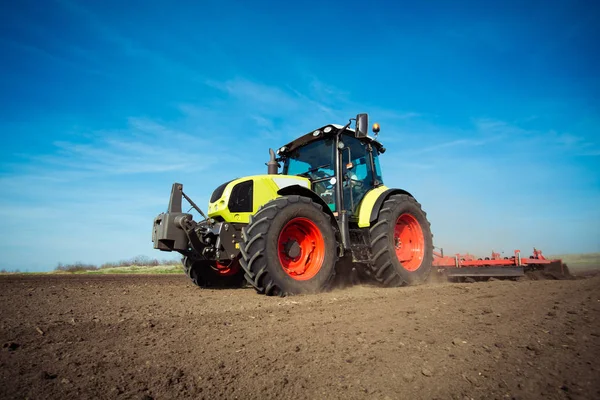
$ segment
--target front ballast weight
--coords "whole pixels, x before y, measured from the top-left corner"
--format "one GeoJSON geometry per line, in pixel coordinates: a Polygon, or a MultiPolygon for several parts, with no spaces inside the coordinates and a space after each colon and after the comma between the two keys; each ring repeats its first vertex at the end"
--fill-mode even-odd
{"type": "Polygon", "coordinates": [[[208,218],[201,210],[183,191],[183,185],[179,183],[174,183],[172,189],[167,212],[159,214],[154,221],[152,237],[154,248],[163,251],[176,251],[185,256],[200,260],[233,260],[239,256],[239,242],[241,238],[241,228],[227,222],[217,222],[208,218]],[[192,214],[182,212],[182,201],[183,197],[189,202],[192,208],[196,209],[205,219],[199,222],[194,221],[192,214]]]}

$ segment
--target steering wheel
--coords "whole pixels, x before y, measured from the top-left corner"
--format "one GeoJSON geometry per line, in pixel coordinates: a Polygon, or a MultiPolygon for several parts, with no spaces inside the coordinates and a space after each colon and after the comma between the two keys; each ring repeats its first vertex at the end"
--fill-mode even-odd
{"type": "Polygon", "coordinates": [[[353,179],[353,177],[359,178],[357,176],[353,174],[354,175],[347,176],[347,177],[344,181],[344,186],[347,187],[352,187],[361,188],[364,186],[364,182],[358,179],[353,179]]]}

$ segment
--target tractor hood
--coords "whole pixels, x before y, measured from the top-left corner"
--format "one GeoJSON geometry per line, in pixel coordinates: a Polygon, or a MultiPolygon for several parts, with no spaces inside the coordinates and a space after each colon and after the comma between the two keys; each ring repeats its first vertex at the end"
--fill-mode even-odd
{"type": "Polygon", "coordinates": [[[297,176],[277,175],[268,174],[266,175],[258,175],[239,178],[225,183],[216,188],[211,197],[208,208],[208,216],[215,219],[235,223],[248,223],[250,215],[255,214],[261,206],[267,203],[267,202],[280,196],[279,191],[284,188],[290,186],[301,186],[311,190],[311,184],[309,179],[297,176]]]}

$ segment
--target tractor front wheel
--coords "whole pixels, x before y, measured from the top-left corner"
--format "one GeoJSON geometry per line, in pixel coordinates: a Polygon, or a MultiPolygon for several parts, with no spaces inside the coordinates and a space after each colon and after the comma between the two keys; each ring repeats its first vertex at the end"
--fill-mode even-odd
{"type": "Polygon", "coordinates": [[[292,195],[274,199],[259,209],[255,215],[251,216],[249,224],[242,230],[243,244],[241,248],[242,255],[240,263],[245,272],[246,280],[261,294],[283,296],[287,294],[313,293],[326,290],[334,279],[337,256],[337,242],[331,219],[322,209],[322,207],[306,197],[292,195]]]}
{"type": "Polygon", "coordinates": [[[370,229],[372,260],[370,266],[372,274],[376,281],[387,287],[417,284],[424,282],[431,272],[433,259],[433,241],[429,223],[426,216],[420,205],[413,197],[406,195],[394,195],[385,201],[380,210],[377,222],[370,229]]]}

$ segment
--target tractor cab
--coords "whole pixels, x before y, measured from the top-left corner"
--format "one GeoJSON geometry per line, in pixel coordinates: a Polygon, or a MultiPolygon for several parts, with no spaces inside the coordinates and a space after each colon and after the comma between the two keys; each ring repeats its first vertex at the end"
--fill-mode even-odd
{"type": "MultiPolygon", "coordinates": [[[[283,161],[283,175],[292,175],[304,177],[310,179],[313,191],[320,196],[333,212],[339,211],[336,201],[336,185],[341,185],[342,209],[349,213],[349,217],[356,216],[361,201],[368,191],[383,184],[378,156],[385,151],[381,144],[363,132],[333,124],[324,126],[301,137],[280,148],[277,152],[279,157],[278,161],[283,161]]],[[[379,132],[378,124],[374,124],[374,131],[379,132]]],[[[359,114],[357,121],[361,118],[359,114]]]]}

